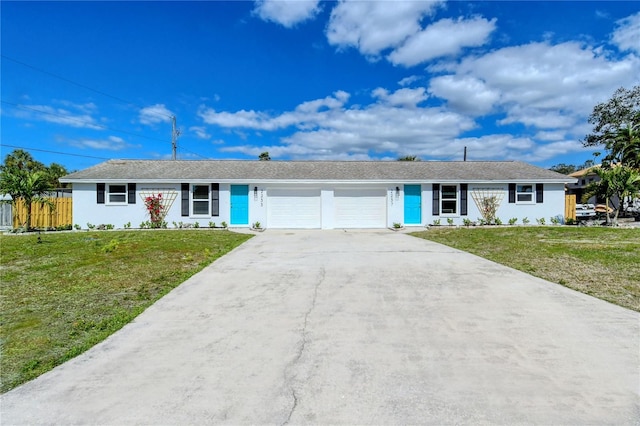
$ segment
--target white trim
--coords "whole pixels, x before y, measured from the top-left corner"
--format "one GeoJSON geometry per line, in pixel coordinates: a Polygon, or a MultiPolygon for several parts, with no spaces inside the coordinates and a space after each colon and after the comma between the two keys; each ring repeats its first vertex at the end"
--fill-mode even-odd
{"type": "Polygon", "coordinates": [[[189,217],[198,218],[211,218],[211,185],[207,184],[195,183],[191,182],[189,190],[189,217]],[[194,191],[196,186],[203,187],[207,187],[207,195],[206,199],[194,199],[194,191]],[[205,200],[207,207],[207,214],[199,214],[195,213],[194,202],[200,203],[204,204],[205,200]]]}
{"type": "Polygon", "coordinates": [[[524,183],[522,184],[516,184],[515,199],[515,204],[523,204],[527,205],[536,203],[536,185],[531,183],[524,183]],[[529,195],[531,196],[531,200],[521,201],[519,199],[520,194],[524,196],[529,195]],[[525,187],[530,185],[531,189],[531,192],[525,191],[519,191],[520,187],[525,187]]]}
{"type": "Polygon", "coordinates": [[[105,205],[116,205],[120,206],[128,204],[128,187],[127,183],[116,183],[112,184],[106,184],[105,193],[105,205]],[[124,187],[124,192],[117,192],[111,193],[111,187],[122,186],[124,187]],[[123,201],[111,201],[111,195],[118,196],[122,195],[124,197],[123,201]]]}
{"type": "MultiPolygon", "coordinates": [[[[440,185],[439,203],[439,212],[441,217],[460,217],[460,188],[459,184],[444,183],[440,185]],[[456,211],[453,213],[447,213],[443,212],[442,206],[445,199],[443,197],[443,190],[444,186],[455,186],[455,191],[456,195],[455,199],[456,205],[456,211]]],[[[446,200],[453,200],[451,197],[446,200]]]]}

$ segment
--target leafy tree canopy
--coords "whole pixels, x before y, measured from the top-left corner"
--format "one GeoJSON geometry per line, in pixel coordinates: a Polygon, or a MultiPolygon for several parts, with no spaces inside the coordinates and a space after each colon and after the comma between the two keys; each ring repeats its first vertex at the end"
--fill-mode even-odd
{"type": "Polygon", "coordinates": [[[581,170],[590,168],[594,166],[594,160],[587,160],[584,164],[580,165],[567,164],[563,163],[558,164],[551,167],[548,169],[556,172],[567,175],[575,172],[581,170]]]}
{"type": "Polygon", "coordinates": [[[264,152],[262,152],[259,156],[259,160],[262,161],[270,161],[271,159],[271,158],[268,151],[264,152]]]}
{"type": "Polygon", "coordinates": [[[405,156],[399,157],[397,161],[421,161],[421,160],[418,156],[414,155],[407,155],[405,156]]]}
{"type": "Polygon", "coordinates": [[[4,163],[0,167],[0,172],[3,176],[7,175],[18,176],[24,179],[26,175],[30,175],[36,172],[42,172],[44,180],[53,188],[57,188],[62,187],[58,179],[70,173],[65,167],[56,163],[51,163],[48,168],[42,163],[34,159],[30,153],[20,149],[16,149],[5,157],[4,163]]]}
{"type": "Polygon", "coordinates": [[[637,169],[640,165],[640,86],[636,86],[631,89],[619,88],[608,101],[595,106],[587,121],[594,126],[593,132],[587,135],[583,141],[583,145],[587,147],[594,146],[602,146],[607,151],[603,158],[603,163],[621,163],[637,169]]]}

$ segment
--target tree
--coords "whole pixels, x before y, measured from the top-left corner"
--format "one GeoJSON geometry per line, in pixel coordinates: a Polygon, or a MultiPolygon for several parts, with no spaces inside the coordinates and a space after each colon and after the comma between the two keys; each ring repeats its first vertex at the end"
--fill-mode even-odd
{"type": "Polygon", "coordinates": [[[553,166],[548,169],[562,174],[568,175],[577,171],[583,170],[591,168],[595,165],[593,160],[587,160],[581,165],[576,165],[561,163],[553,166]]]}
{"type": "Polygon", "coordinates": [[[605,161],[628,166],[635,169],[640,170],[640,124],[634,127],[628,126],[619,129],[607,139],[605,146],[609,149],[609,154],[605,157],[605,161]]]}
{"type": "Polygon", "coordinates": [[[64,185],[59,182],[60,178],[67,175],[69,173],[65,167],[59,164],[55,163],[51,163],[47,169],[49,179],[50,183],[53,188],[62,188],[64,185]]]}
{"type": "Polygon", "coordinates": [[[397,161],[421,161],[421,160],[418,156],[414,155],[407,155],[405,156],[399,157],[397,161]]]}
{"type": "Polygon", "coordinates": [[[576,166],[563,163],[561,163],[551,167],[549,170],[566,175],[568,175],[578,170],[576,166]]]}
{"type": "Polygon", "coordinates": [[[36,160],[26,151],[20,149],[16,149],[5,157],[5,160],[2,166],[0,166],[0,171],[3,171],[7,169],[15,169],[29,172],[46,170],[46,166],[42,163],[36,160]]]}
{"type": "Polygon", "coordinates": [[[270,161],[271,159],[270,155],[269,154],[267,150],[266,152],[262,152],[259,156],[259,160],[262,161],[270,161]]]}
{"type": "Polygon", "coordinates": [[[626,162],[638,163],[638,155],[637,140],[640,127],[640,86],[636,86],[629,90],[620,87],[607,102],[596,105],[587,121],[594,126],[593,132],[587,135],[583,141],[583,145],[587,147],[594,146],[603,146],[608,152],[603,158],[604,163],[621,163],[623,157],[626,162]]]}
{"type": "Polygon", "coordinates": [[[11,196],[14,214],[17,213],[17,204],[20,199],[24,202],[28,214],[23,224],[27,229],[31,229],[31,214],[32,202],[53,207],[53,203],[46,198],[47,193],[59,186],[59,178],[67,174],[66,168],[54,162],[48,167],[33,158],[27,151],[16,149],[5,157],[5,161],[0,167],[0,194],[11,196]]]}
{"type": "Polygon", "coordinates": [[[604,198],[607,209],[607,224],[612,223],[616,224],[619,214],[623,207],[624,200],[634,198],[640,195],[640,172],[630,167],[620,165],[611,167],[594,167],[592,170],[600,177],[599,181],[594,182],[587,186],[583,199],[587,199],[593,196],[604,198]],[[613,219],[610,216],[609,207],[611,206],[615,213],[613,219]],[[612,201],[613,198],[617,198],[618,202],[617,207],[612,201]]]}
{"type": "Polygon", "coordinates": [[[34,171],[23,170],[15,168],[4,168],[0,173],[0,193],[4,195],[10,194],[15,213],[18,200],[23,200],[27,212],[24,226],[28,231],[31,227],[31,219],[32,203],[53,206],[52,202],[46,198],[47,193],[52,189],[48,174],[44,171],[40,170],[34,171]]]}

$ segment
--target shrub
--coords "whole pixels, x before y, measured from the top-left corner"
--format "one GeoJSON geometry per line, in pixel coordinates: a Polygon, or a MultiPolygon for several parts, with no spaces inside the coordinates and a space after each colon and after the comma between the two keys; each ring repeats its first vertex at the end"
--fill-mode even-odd
{"type": "Polygon", "coordinates": [[[546,223],[546,221],[544,217],[540,218],[537,218],[536,221],[538,224],[539,225],[545,225],[546,223]]]}
{"type": "Polygon", "coordinates": [[[517,218],[510,218],[508,221],[509,225],[515,225],[517,221],[517,218]]]}
{"type": "Polygon", "coordinates": [[[215,222],[210,221],[209,224],[209,228],[215,228],[216,226],[215,222]]]}
{"type": "Polygon", "coordinates": [[[466,218],[464,218],[463,221],[464,226],[467,226],[468,227],[472,225],[472,221],[470,219],[466,218]]]}
{"type": "Polygon", "coordinates": [[[526,225],[530,223],[530,219],[529,221],[528,217],[524,217],[522,220],[522,222],[525,226],[526,225]]]}
{"type": "Polygon", "coordinates": [[[393,224],[393,228],[398,229],[402,228],[402,224],[398,222],[394,222],[393,224]]]}
{"type": "Polygon", "coordinates": [[[450,224],[450,226],[454,224],[454,222],[453,218],[447,218],[447,222],[449,226],[450,224]]]}
{"type": "Polygon", "coordinates": [[[224,221],[222,221],[221,224],[222,227],[226,229],[228,226],[228,224],[224,221]]]}

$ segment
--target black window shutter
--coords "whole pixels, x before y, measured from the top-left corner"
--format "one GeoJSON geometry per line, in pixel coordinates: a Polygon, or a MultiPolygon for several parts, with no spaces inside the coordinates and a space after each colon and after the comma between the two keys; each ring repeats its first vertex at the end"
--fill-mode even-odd
{"type": "Polygon", "coordinates": [[[181,215],[184,216],[189,216],[189,184],[187,183],[182,183],[181,186],[181,215]]]}
{"type": "Polygon", "coordinates": [[[105,204],[105,183],[97,183],[96,194],[97,192],[97,203],[100,204],[105,204]]]}
{"type": "Polygon", "coordinates": [[[468,214],[467,209],[468,203],[467,198],[468,200],[467,192],[468,194],[468,184],[460,184],[460,202],[461,204],[460,209],[461,215],[465,216],[468,214]]]}
{"type": "Polygon", "coordinates": [[[538,184],[536,184],[536,203],[542,203],[545,201],[543,200],[544,194],[544,185],[540,183],[538,184]]]}
{"type": "Polygon", "coordinates": [[[509,188],[508,203],[515,203],[516,201],[516,184],[512,183],[510,185],[509,183],[509,188]]]}
{"type": "Polygon", "coordinates": [[[129,183],[128,186],[128,204],[136,204],[136,199],[135,195],[136,191],[136,184],[134,183],[129,183]]]}
{"type": "Polygon", "coordinates": [[[432,187],[432,215],[436,216],[440,215],[439,214],[440,205],[439,207],[440,194],[440,184],[433,184],[432,187]]]}
{"type": "Polygon", "coordinates": [[[219,216],[219,184],[217,183],[212,183],[211,186],[211,212],[212,216],[219,216]]]}

